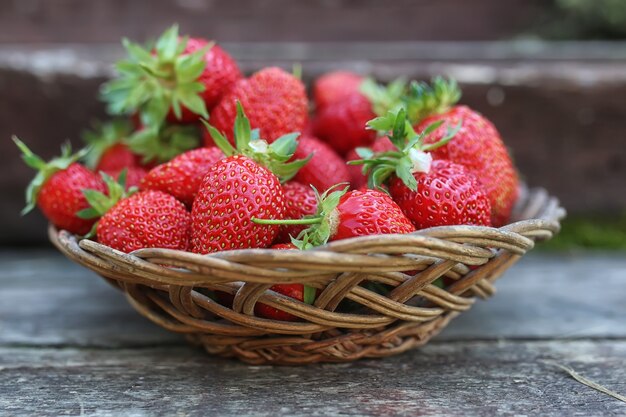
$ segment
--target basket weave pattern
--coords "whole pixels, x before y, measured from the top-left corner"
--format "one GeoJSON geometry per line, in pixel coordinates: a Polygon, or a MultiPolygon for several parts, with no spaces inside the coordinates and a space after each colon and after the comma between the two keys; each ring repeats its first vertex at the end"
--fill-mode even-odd
{"type": "Polygon", "coordinates": [[[496,292],[492,282],[534,246],[535,241],[549,239],[560,229],[559,220],[566,214],[557,201],[540,188],[523,192],[512,223],[500,228],[472,226],[448,226],[426,229],[407,235],[381,235],[342,240],[306,252],[259,249],[228,251],[205,255],[162,249],[143,249],[130,254],[125,254],[89,240],[79,240],[67,232],[49,228],[50,239],[67,257],[103,276],[125,293],[129,302],[139,313],[168,330],[185,334],[191,342],[202,345],[209,353],[229,357],[237,357],[249,363],[300,364],[318,362],[345,362],[367,357],[381,357],[396,354],[424,344],[446,326],[452,318],[471,307],[476,297],[487,298],[496,292]],[[314,305],[308,305],[269,290],[274,283],[306,283],[319,290],[314,305]],[[300,317],[298,322],[275,321],[254,316],[254,306],[258,301],[300,317]],[[225,307],[207,296],[208,290],[226,292],[235,296],[232,308],[225,307]],[[365,280],[391,285],[394,289],[383,295],[360,286],[365,280]],[[345,299],[357,306],[347,313],[336,310],[345,299]],[[446,277],[444,289],[432,284],[440,277],[446,277]]]}

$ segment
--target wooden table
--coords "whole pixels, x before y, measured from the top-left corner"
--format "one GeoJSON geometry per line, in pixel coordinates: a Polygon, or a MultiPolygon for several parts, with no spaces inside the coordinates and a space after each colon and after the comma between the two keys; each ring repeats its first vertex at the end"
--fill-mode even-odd
{"type": "Polygon", "coordinates": [[[0,415],[189,416],[238,415],[281,416],[372,415],[376,416],[501,415],[626,416],[626,404],[579,383],[548,361],[560,363],[620,394],[626,394],[626,256],[620,254],[532,255],[521,261],[498,283],[499,293],[489,302],[479,302],[426,347],[393,358],[360,361],[351,364],[292,367],[250,366],[231,360],[209,357],[200,350],[187,346],[179,336],[165,332],[133,312],[121,295],[95,275],[73,264],[51,250],[0,251],[0,415]]]}

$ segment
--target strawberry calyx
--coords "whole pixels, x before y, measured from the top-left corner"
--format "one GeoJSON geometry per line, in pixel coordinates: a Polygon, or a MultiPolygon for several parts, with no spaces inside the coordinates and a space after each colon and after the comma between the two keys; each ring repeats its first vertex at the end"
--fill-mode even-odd
{"type": "Polygon", "coordinates": [[[200,140],[200,133],[197,127],[192,125],[184,125],[165,124],[161,125],[153,125],[137,131],[129,137],[127,144],[132,152],[141,156],[143,164],[153,162],[162,163],[168,161],[182,153],[198,147],[200,140]]]}
{"type": "Polygon", "coordinates": [[[385,85],[377,82],[371,78],[365,78],[360,86],[360,92],[369,100],[372,105],[372,110],[376,115],[381,116],[391,111],[397,110],[402,104],[401,99],[406,93],[407,87],[407,83],[405,79],[399,78],[385,85]]]}
{"type": "Polygon", "coordinates": [[[415,124],[430,115],[444,113],[461,99],[461,91],[455,79],[445,79],[441,77],[434,77],[430,83],[413,81],[408,83],[402,78],[396,79],[385,86],[370,78],[363,81],[360,89],[362,94],[367,97],[372,104],[372,110],[379,116],[383,116],[389,112],[395,112],[400,108],[404,108],[411,123],[415,124]]]}
{"type": "Polygon", "coordinates": [[[129,114],[138,112],[143,124],[148,126],[159,125],[164,121],[170,109],[179,120],[182,116],[182,106],[205,118],[209,115],[204,101],[199,95],[206,87],[198,80],[206,66],[205,56],[212,46],[212,43],[192,53],[184,54],[189,37],[179,37],[177,24],[175,24],[165,31],[157,40],[153,48],[147,48],[123,38],[122,43],[129,57],[116,63],[118,77],[104,84],[101,91],[102,98],[108,105],[108,109],[111,114],[129,114]]]}
{"type": "Polygon", "coordinates": [[[447,111],[460,100],[462,94],[457,82],[453,79],[445,79],[441,77],[434,77],[430,84],[423,82],[418,82],[414,81],[409,85],[406,93],[401,99],[403,106],[407,112],[408,119],[414,124],[431,115],[443,113],[447,111]]]}
{"type": "Polygon", "coordinates": [[[84,131],[82,135],[82,139],[89,147],[89,151],[83,158],[85,165],[91,169],[95,168],[105,152],[114,145],[119,144],[127,144],[128,138],[132,131],[132,124],[129,120],[121,119],[116,119],[105,123],[99,122],[94,122],[92,130],[84,131]]]}
{"type": "Polygon", "coordinates": [[[305,229],[296,237],[291,236],[291,243],[299,249],[304,250],[319,246],[326,244],[335,233],[337,229],[339,221],[339,214],[337,208],[342,197],[348,192],[349,186],[339,190],[335,189],[345,184],[338,184],[319,195],[317,188],[313,187],[317,202],[317,210],[315,214],[305,216],[300,219],[289,219],[277,220],[252,218],[253,223],[268,225],[311,225],[305,229]]]}
{"type": "Polygon", "coordinates": [[[246,116],[241,103],[237,100],[237,113],[234,124],[235,147],[231,144],[221,132],[204,120],[202,121],[215,143],[227,157],[239,154],[246,156],[268,169],[278,177],[281,183],[285,182],[294,177],[300,168],[304,166],[311,159],[312,155],[305,158],[289,162],[296,150],[298,144],[297,139],[300,133],[290,133],[280,137],[270,144],[259,136],[259,129],[251,129],[250,122],[246,116]]]}
{"type": "MultiPolygon", "coordinates": [[[[85,189],[81,191],[89,204],[89,207],[76,212],[76,216],[82,219],[89,219],[100,218],[121,200],[130,196],[138,191],[138,188],[134,186],[126,189],[127,169],[123,169],[118,176],[117,180],[102,171],[100,173],[106,185],[107,189],[106,193],[91,189],[85,189]]],[[[88,238],[95,236],[97,221],[88,234],[83,237],[88,238]]]]}
{"type": "Polygon", "coordinates": [[[47,162],[35,154],[16,136],[11,137],[22,153],[21,156],[26,165],[36,170],[37,173],[26,189],[26,205],[22,211],[22,215],[26,214],[32,210],[35,206],[39,192],[48,179],[58,172],[67,169],[69,166],[85,156],[89,152],[89,148],[84,148],[73,154],[72,155],[71,144],[67,141],[61,148],[61,156],[54,158],[47,162]]]}
{"type": "Polygon", "coordinates": [[[390,132],[388,138],[397,149],[393,151],[374,153],[370,148],[357,148],[356,152],[363,159],[347,162],[351,165],[363,165],[363,172],[368,178],[368,187],[374,189],[379,189],[386,192],[382,185],[393,175],[399,177],[408,188],[414,191],[417,189],[417,182],[414,176],[416,172],[429,173],[432,160],[431,151],[444,145],[452,139],[461,127],[461,122],[454,128],[448,128],[446,135],[436,143],[430,144],[424,144],[425,138],[441,126],[444,121],[438,121],[430,125],[421,133],[416,133],[408,117],[405,109],[401,107],[395,111],[389,111],[386,115],[370,120],[367,125],[369,129],[385,132],[390,132]]]}

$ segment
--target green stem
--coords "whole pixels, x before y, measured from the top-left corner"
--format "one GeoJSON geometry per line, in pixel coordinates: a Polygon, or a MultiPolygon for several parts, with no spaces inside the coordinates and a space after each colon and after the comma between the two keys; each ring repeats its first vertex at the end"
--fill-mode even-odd
{"type": "Polygon", "coordinates": [[[282,220],[268,219],[264,219],[252,218],[252,221],[257,224],[272,225],[304,225],[317,224],[322,222],[322,217],[314,217],[316,218],[298,219],[286,219],[282,220]]]}

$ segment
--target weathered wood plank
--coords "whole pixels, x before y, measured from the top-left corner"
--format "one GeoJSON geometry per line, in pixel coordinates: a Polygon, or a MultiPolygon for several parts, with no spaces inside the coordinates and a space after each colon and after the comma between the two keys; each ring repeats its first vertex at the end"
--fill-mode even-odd
{"type": "MultiPolygon", "coordinates": [[[[467,313],[458,318],[439,336],[437,340],[483,339],[626,338],[624,291],[626,260],[618,255],[587,255],[581,256],[561,256],[531,255],[513,268],[497,284],[500,293],[487,302],[480,301],[467,313]]],[[[161,330],[132,311],[121,294],[91,272],[68,261],[53,251],[28,251],[22,253],[6,251],[0,253],[0,264],[4,265],[0,273],[0,345],[116,347],[184,344],[180,337],[161,330]]]]}
{"type": "Polygon", "coordinates": [[[305,40],[310,41],[376,39],[383,40],[406,39],[500,39],[514,36],[532,26],[546,11],[546,5],[538,0],[509,0],[505,3],[497,0],[474,0],[471,5],[461,0],[441,0],[437,2],[421,0],[396,0],[392,2],[382,2],[375,0],[334,0],[314,1],[272,0],[257,1],[253,0],[196,0],[156,2],[148,0],[136,0],[132,2],[121,0],[56,0],[44,2],[0,2],[0,42],[65,42],[69,41],[98,42],[116,40],[123,36],[143,37],[156,34],[175,21],[179,22],[184,30],[199,36],[214,36],[220,39],[253,41],[266,40],[305,40]],[[445,14],[445,27],[441,16],[445,14]]]}
{"type": "Polygon", "coordinates": [[[363,416],[528,416],[623,416],[626,410],[625,404],[576,382],[561,370],[545,364],[544,359],[569,365],[585,376],[617,392],[626,393],[626,341],[571,341],[566,342],[475,342],[433,343],[419,350],[396,357],[341,365],[320,365],[304,367],[261,367],[210,358],[192,348],[99,350],[81,349],[0,349],[0,414],[16,416],[41,415],[143,416],[147,415],[302,416],[356,415],[363,416]]]}

